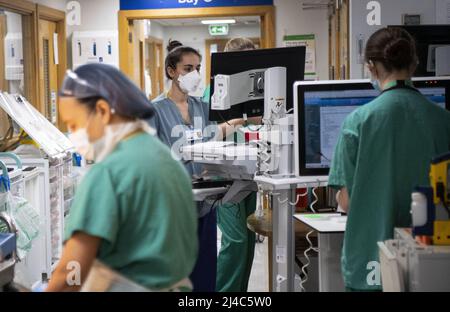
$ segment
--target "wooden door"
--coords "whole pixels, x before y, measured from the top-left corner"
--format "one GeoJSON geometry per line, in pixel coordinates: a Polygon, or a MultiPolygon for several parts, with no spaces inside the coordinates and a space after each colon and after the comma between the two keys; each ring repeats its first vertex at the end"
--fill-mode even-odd
{"type": "MultiPolygon", "coordinates": [[[[210,80],[211,66],[211,54],[214,53],[219,52],[223,52],[225,48],[226,44],[230,39],[231,38],[224,38],[220,39],[209,39],[205,40],[205,54],[206,60],[205,58],[206,63],[205,80],[208,86],[210,80]]],[[[255,44],[256,48],[260,48],[261,46],[261,39],[259,38],[249,38],[255,44]]]]}
{"type": "Polygon", "coordinates": [[[144,42],[141,40],[139,40],[139,78],[140,82],[139,87],[140,85],[141,90],[145,90],[145,49],[144,42]]]}
{"type": "Polygon", "coordinates": [[[340,75],[340,79],[350,79],[350,73],[349,50],[349,7],[348,0],[344,0],[339,10],[339,24],[340,22],[339,28],[340,34],[339,39],[340,41],[339,46],[340,52],[339,50],[340,75]]]}
{"type": "Polygon", "coordinates": [[[164,58],[163,51],[164,53],[163,45],[163,41],[159,39],[153,38],[149,38],[146,42],[147,57],[146,62],[146,67],[150,75],[151,85],[151,94],[146,94],[150,99],[154,99],[164,92],[164,58]]]}
{"type": "Polygon", "coordinates": [[[55,47],[55,37],[57,26],[58,25],[54,22],[43,20],[39,20],[39,53],[40,57],[39,62],[39,103],[40,101],[39,109],[46,118],[55,125],[58,126],[57,98],[58,84],[58,60],[55,59],[58,47],[55,47]]]}
{"type": "Polygon", "coordinates": [[[329,17],[329,59],[330,65],[329,74],[329,78],[333,80],[336,79],[349,79],[350,75],[349,48],[349,24],[350,20],[349,13],[349,4],[348,0],[342,0],[338,8],[334,8],[329,17]]]}
{"type": "Polygon", "coordinates": [[[329,79],[334,80],[338,78],[337,74],[338,70],[337,66],[336,49],[338,49],[337,38],[337,31],[336,24],[337,16],[336,11],[334,8],[333,11],[329,16],[329,79]]]}

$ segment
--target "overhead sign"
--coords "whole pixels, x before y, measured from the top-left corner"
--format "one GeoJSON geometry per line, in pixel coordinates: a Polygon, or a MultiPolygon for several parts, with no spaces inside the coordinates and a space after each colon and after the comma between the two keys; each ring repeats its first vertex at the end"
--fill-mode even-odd
{"type": "Polygon", "coordinates": [[[167,9],[190,8],[219,7],[246,6],[269,5],[273,5],[273,0],[120,0],[120,10],[134,10],[157,9],[167,9]]]}
{"type": "Polygon", "coordinates": [[[211,36],[223,36],[228,35],[229,31],[229,26],[224,24],[225,25],[209,25],[209,32],[211,36]]]}

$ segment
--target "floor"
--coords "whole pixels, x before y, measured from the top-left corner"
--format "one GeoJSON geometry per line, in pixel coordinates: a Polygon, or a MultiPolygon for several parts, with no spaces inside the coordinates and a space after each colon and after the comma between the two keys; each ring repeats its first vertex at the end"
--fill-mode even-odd
{"type": "Polygon", "coordinates": [[[252,270],[249,283],[248,292],[269,292],[269,285],[268,262],[268,240],[269,239],[265,238],[263,243],[257,243],[255,247],[255,253],[252,270]]]}
{"type": "MultiPolygon", "coordinates": [[[[252,270],[249,282],[248,291],[251,292],[269,292],[268,260],[268,240],[266,237],[262,243],[256,243],[255,248],[255,252],[252,270]]],[[[218,228],[218,238],[217,242],[218,250],[220,250],[221,242],[221,233],[218,228]]]]}

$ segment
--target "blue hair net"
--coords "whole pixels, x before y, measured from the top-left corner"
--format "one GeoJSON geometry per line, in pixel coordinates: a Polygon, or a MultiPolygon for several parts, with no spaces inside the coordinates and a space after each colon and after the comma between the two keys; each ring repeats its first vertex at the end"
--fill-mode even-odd
{"type": "Polygon", "coordinates": [[[66,75],[59,95],[62,97],[74,97],[78,99],[85,99],[99,97],[108,102],[112,110],[119,115],[130,118],[147,119],[154,115],[154,110],[150,101],[138,87],[121,72],[113,66],[99,63],[93,63],[79,66],[74,72],[68,71],[66,75]]]}

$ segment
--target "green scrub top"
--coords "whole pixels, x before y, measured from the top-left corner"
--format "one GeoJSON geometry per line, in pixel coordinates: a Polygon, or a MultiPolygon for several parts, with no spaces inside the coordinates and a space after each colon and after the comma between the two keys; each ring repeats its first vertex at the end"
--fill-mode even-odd
{"type": "Polygon", "coordinates": [[[101,261],[130,279],[150,289],[161,289],[169,287],[187,277],[192,272],[197,256],[197,240],[192,238],[197,236],[197,217],[191,189],[191,181],[182,165],[171,157],[169,149],[155,137],[142,133],[122,141],[104,161],[94,165],[84,178],[78,188],[74,200],[65,228],[65,240],[69,239],[75,232],[80,231],[102,239],[97,257],[101,261]]]}
{"type": "MultiPolygon", "coordinates": [[[[377,242],[393,238],[393,228],[398,227],[411,227],[410,205],[411,195],[417,185],[429,185],[429,171],[432,158],[450,150],[450,113],[431,102],[418,92],[410,89],[394,89],[385,92],[372,102],[356,110],[345,119],[335,151],[329,177],[329,185],[338,188],[347,187],[350,195],[350,207],[344,241],[342,260],[342,270],[346,287],[359,290],[380,290],[382,285],[373,285],[372,275],[374,261],[379,261],[377,242]]],[[[396,81],[388,85],[386,89],[396,86],[396,81]]],[[[412,85],[408,80],[407,84],[412,85]]]]}

